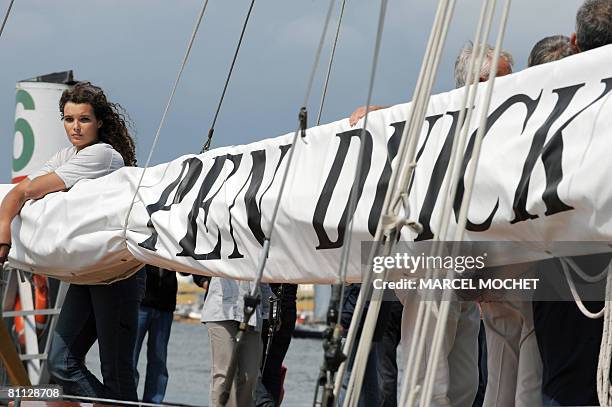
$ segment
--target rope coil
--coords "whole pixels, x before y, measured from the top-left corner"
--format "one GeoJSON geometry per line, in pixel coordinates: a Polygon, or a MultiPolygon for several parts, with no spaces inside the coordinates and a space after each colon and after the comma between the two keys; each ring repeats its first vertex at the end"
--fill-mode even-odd
{"type": "Polygon", "coordinates": [[[609,271],[612,266],[612,262],[605,268],[603,272],[598,275],[593,277],[585,274],[571,258],[559,258],[566,280],[568,283],[574,301],[583,315],[591,319],[598,319],[603,317],[606,306],[605,306],[599,311],[595,313],[588,310],[581,299],[574,282],[570,274],[570,271],[568,265],[586,282],[593,283],[603,280],[609,273],[609,271]]]}
{"type": "Polygon", "coordinates": [[[602,407],[608,407],[612,406],[612,388],[610,384],[610,372],[612,360],[612,312],[611,308],[612,302],[612,273],[608,273],[606,283],[606,287],[604,315],[602,339],[600,348],[597,375],[597,389],[598,399],[602,407]]]}

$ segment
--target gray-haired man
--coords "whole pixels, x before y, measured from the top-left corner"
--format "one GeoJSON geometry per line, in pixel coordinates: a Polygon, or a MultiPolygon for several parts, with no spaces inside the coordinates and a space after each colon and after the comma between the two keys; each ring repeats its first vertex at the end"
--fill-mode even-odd
{"type": "MultiPolygon", "coordinates": [[[[473,53],[478,51],[478,49],[475,50],[472,43],[468,42],[461,50],[455,63],[454,73],[454,77],[456,88],[460,88],[466,85],[468,75],[469,61],[473,53]]],[[[505,76],[512,73],[513,70],[514,60],[512,56],[509,52],[502,50],[500,53],[497,70],[497,77],[505,76]]],[[[492,61],[494,53],[494,48],[487,44],[485,47],[485,57],[479,71],[478,82],[482,82],[487,81],[490,75],[492,61]]]]}
{"type": "MultiPolygon", "coordinates": [[[[500,300],[480,303],[486,335],[486,362],[487,380],[483,403],[483,407],[512,406],[536,407],[541,404],[541,382],[542,366],[535,336],[532,307],[528,301],[512,302],[500,300]]],[[[467,73],[467,67],[472,50],[469,46],[461,51],[455,66],[455,78],[457,86],[464,86],[467,73]]],[[[509,53],[502,50],[498,67],[498,76],[511,73],[513,64],[513,56],[509,53]]],[[[488,73],[493,50],[488,46],[486,60],[481,69],[481,81],[483,72],[488,73]]]]}

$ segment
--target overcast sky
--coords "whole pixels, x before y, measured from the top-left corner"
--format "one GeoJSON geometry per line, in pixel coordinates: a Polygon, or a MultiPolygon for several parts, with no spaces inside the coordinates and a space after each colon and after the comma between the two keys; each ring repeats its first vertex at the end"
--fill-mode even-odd
{"type": "MultiPolygon", "coordinates": [[[[72,69],[79,80],[88,80],[104,88],[110,99],[124,105],[135,125],[139,163],[144,163],[202,2],[198,0],[16,0],[0,42],[0,135],[3,141],[0,150],[0,183],[10,182],[15,108],[15,84],[20,80],[48,73],[72,69]]],[[[216,128],[213,146],[242,144],[287,133],[294,130],[329,0],[257,0],[216,128]]],[[[165,162],[184,154],[199,152],[211,122],[250,0],[210,0],[204,19],[153,159],[153,163],[165,162]]],[[[410,100],[437,3],[433,0],[389,0],[388,10],[374,96],[374,104],[393,104],[410,100]]],[[[373,0],[348,0],[322,123],[347,117],[353,109],[365,103],[380,2],[373,0]]],[[[575,12],[582,0],[514,0],[504,47],[515,56],[515,70],[524,69],[530,48],[542,37],[554,34],[568,34],[573,31],[575,12]]],[[[441,92],[453,87],[452,69],[457,52],[466,41],[472,39],[481,1],[459,0],[443,56],[434,92],[441,92]]],[[[318,109],[323,77],[318,76],[309,106],[311,125],[318,109]]],[[[3,17],[9,0],[0,0],[0,12],[3,17]]],[[[321,74],[327,63],[329,45],[325,50],[321,74]]],[[[337,14],[341,1],[337,0],[337,14]]]]}

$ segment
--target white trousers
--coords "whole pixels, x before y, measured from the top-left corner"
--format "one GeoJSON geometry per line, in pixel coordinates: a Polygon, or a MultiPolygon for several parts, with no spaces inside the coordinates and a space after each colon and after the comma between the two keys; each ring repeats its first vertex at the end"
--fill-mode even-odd
{"type": "MultiPolygon", "coordinates": [[[[243,344],[237,366],[236,373],[231,388],[227,407],[250,407],[255,406],[255,390],[260,372],[259,368],[262,351],[261,333],[249,329],[242,338],[243,344]]],[[[220,406],[220,397],[223,392],[224,384],[228,371],[230,359],[236,344],[235,339],[239,324],[237,321],[226,320],[228,321],[206,322],[212,355],[209,406],[220,406]]]]}
{"type": "Polygon", "coordinates": [[[534,329],[533,314],[531,302],[516,302],[501,301],[482,303],[484,324],[486,329],[488,378],[483,407],[510,406],[538,407],[542,405],[541,391],[542,371],[542,364],[534,329]]]}
{"type": "MultiPolygon", "coordinates": [[[[452,301],[450,305],[450,310],[440,356],[436,368],[436,373],[431,406],[438,407],[450,406],[455,407],[471,407],[478,389],[478,350],[479,312],[476,303],[452,301]]],[[[419,339],[413,336],[413,331],[416,321],[420,296],[412,294],[403,296],[402,301],[404,308],[402,319],[402,340],[401,344],[404,356],[407,360],[412,341],[419,339]]],[[[418,382],[422,384],[425,374],[427,361],[431,352],[431,346],[437,318],[432,314],[425,337],[425,353],[422,358],[418,375],[418,382]]],[[[413,366],[406,366],[406,370],[416,368],[413,366]]]]}

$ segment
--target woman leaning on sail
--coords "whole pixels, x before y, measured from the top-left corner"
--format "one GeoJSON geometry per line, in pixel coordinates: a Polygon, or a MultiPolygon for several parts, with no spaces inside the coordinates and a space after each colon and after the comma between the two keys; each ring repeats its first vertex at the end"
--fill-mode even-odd
{"type": "MultiPolygon", "coordinates": [[[[85,396],[111,398],[137,401],[133,361],[133,354],[136,338],[138,307],[144,291],[144,272],[140,271],[132,277],[106,285],[71,285],[67,293],[53,338],[49,358],[49,369],[55,381],[63,386],[64,393],[85,396]],[[98,339],[103,384],[85,367],[85,356],[97,338],[98,339]]],[[[102,177],[125,165],[132,166],[136,164],[134,143],[128,132],[122,108],[117,104],[109,102],[101,88],[92,85],[88,82],[79,82],[62,94],[60,101],[60,112],[67,136],[72,146],[59,151],[40,169],[18,184],[6,195],[0,207],[0,265],[6,261],[11,243],[11,222],[20,212],[25,202],[31,199],[39,199],[51,193],[70,189],[78,180],[102,177]]]]}

